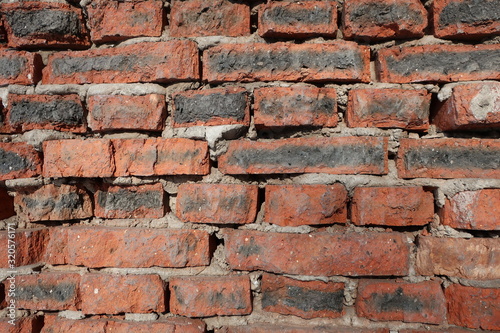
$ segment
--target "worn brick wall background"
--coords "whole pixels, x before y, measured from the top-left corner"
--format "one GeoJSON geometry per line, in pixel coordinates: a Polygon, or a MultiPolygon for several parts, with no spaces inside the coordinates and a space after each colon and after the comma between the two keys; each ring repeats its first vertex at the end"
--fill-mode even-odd
{"type": "Polygon", "coordinates": [[[343,0],[335,1],[207,0],[91,0],[27,1],[3,0],[0,6],[0,277],[0,332],[46,333],[193,332],[243,333],[272,332],[364,332],[391,333],[500,331],[500,0],[343,0]]]}

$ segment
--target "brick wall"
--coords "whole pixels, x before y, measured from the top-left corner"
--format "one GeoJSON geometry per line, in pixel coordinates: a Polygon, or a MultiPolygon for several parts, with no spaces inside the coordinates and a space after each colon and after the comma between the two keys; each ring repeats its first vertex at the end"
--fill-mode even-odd
{"type": "Polygon", "coordinates": [[[340,1],[202,0],[78,0],[26,1],[6,0],[0,8],[0,332],[30,333],[89,332],[189,332],[248,333],[362,332],[393,333],[500,331],[500,0],[346,0],[340,1]]]}

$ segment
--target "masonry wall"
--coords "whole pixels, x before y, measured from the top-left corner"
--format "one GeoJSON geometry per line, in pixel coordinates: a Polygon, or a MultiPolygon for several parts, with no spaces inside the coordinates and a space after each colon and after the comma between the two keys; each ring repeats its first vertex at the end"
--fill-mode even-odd
{"type": "Polygon", "coordinates": [[[0,267],[0,332],[225,332],[384,332],[391,333],[500,331],[500,0],[361,0],[325,1],[149,0],[7,1],[0,4],[0,267]]]}

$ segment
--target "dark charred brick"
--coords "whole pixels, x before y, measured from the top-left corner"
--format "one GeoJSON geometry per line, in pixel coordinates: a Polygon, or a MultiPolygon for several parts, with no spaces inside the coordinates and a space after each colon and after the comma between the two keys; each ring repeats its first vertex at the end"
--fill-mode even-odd
{"type": "Polygon", "coordinates": [[[16,84],[29,85],[37,83],[41,77],[41,72],[43,65],[42,60],[40,55],[36,53],[29,53],[24,51],[2,50],[0,53],[0,85],[16,84]]]}
{"type": "Polygon", "coordinates": [[[7,190],[3,188],[0,188],[0,220],[8,218],[14,215],[15,215],[14,204],[14,198],[8,194],[7,190]]]}
{"type": "Polygon", "coordinates": [[[38,153],[34,149],[33,147],[24,143],[0,143],[0,180],[19,178],[27,178],[37,176],[41,173],[41,160],[38,153]]]}

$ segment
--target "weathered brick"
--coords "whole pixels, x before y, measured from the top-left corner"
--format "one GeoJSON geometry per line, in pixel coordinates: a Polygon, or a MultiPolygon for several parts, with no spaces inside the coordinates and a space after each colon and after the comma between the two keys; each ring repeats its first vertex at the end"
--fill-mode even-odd
{"type": "Polygon", "coordinates": [[[262,306],[263,310],[288,315],[293,315],[308,319],[320,317],[328,317],[333,318],[343,316],[344,283],[339,283],[316,281],[301,281],[281,276],[264,273],[262,277],[262,281],[261,285],[262,291],[262,306]]]}
{"type": "Polygon", "coordinates": [[[26,317],[15,318],[15,326],[8,322],[11,321],[11,317],[5,317],[0,319],[0,331],[4,332],[15,333],[39,333],[42,328],[44,324],[43,318],[40,316],[30,316],[26,317]]]}
{"type": "Polygon", "coordinates": [[[488,230],[500,230],[500,222],[498,218],[500,215],[500,189],[484,189],[476,191],[464,191],[458,193],[446,200],[445,206],[439,210],[439,214],[441,223],[459,229],[488,230]]]}
{"type": "Polygon", "coordinates": [[[316,137],[314,138],[295,138],[270,141],[252,141],[242,140],[230,142],[227,152],[219,157],[219,170],[226,174],[261,174],[284,173],[298,173],[319,172],[335,174],[387,174],[387,138],[377,137],[316,137]]]}
{"type": "Polygon", "coordinates": [[[41,174],[41,159],[39,155],[32,146],[24,143],[6,143],[0,142],[0,180],[35,177],[41,174]]]}
{"type": "Polygon", "coordinates": [[[482,82],[480,83],[472,83],[460,85],[453,87],[452,94],[444,103],[440,104],[431,122],[443,131],[458,130],[496,129],[500,128],[500,82],[482,82]]]}
{"type": "Polygon", "coordinates": [[[431,45],[400,48],[396,47],[385,49],[379,51],[377,61],[378,73],[382,82],[406,83],[415,82],[425,82],[429,81],[442,82],[493,79],[500,79],[500,71],[497,65],[500,60],[500,45],[431,45]]]}
{"type": "Polygon", "coordinates": [[[250,314],[252,310],[250,279],[246,276],[186,276],[182,277],[175,277],[169,280],[170,294],[170,312],[180,315],[194,317],[207,317],[217,315],[243,315],[250,314]]]}
{"type": "Polygon", "coordinates": [[[364,328],[348,326],[334,326],[330,325],[314,326],[300,326],[282,325],[272,324],[258,323],[256,324],[249,324],[245,326],[227,326],[215,330],[216,333],[271,333],[275,332],[286,333],[359,333],[389,333],[389,328],[364,328]]]}
{"type": "Polygon", "coordinates": [[[418,283],[408,283],[403,281],[381,280],[360,280],[358,287],[356,302],[356,312],[358,316],[365,317],[377,321],[393,321],[414,322],[434,324],[442,324],[446,319],[446,301],[440,283],[435,281],[426,281],[418,283]]]}
{"type": "Polygon", "coordinates": [[[338,275],[359,276],[363,275],[380,276],[387,275],[402,276],[408,274],[410,245],[402,233],[367,233],[363,234],[353,233],[338,233],[320,232],[308,234],[275,233],[245,230],[228,230],[224,232],[226,258],[231,268],[238,270],[262,270],[277,273],[309,275],[338,275]]]}
{"type": "Polygon", "coordinates": [[[43,169],[43,177],[109,177],[113,176],[115,169],[111,140],[105,139],[90,139],[86,140],[76,139],[71,139],[67,140],[59,140],[45,141],[43,144],[44,160],[43,169]]]}
{"type": "Polygon", "coordinates": [[[393,127],[411,130],[427,130],[429,127],[429,112],[431,101],[431,95],[425,89],[417,90],[393,89],[354,89],[349,92],[348,105],[346,115],[346,120],[349,127],[372,127],[389,128],[393,127]]]}
{"type": "Polygon", "coordinates": [[[437,0],[433,2],[432,7],[434,34],[438,38],[461,38],[465,39],[472,38],[483,37],[500,34],[500,2],[497,0],[437,0]]]}
{"type": "Polygon", "coordinates": [[[247,44],[223,44],[204,51],[203,58],[203,67],[204,79],[214,83],[228,81],[241,81],[241,82],[282,80],[287,81],[313,81],[366,82],[370,81],[369,64],[369,48],[350,42],[340,41],[320,44],[297,44],[279,43],[265,44],[261,43],[247,44]]]}
{"type": "Polygon", "coordinates": [[[90,30],[91,40],[97,43],[122,41],[129,38],[147,36],[149,37],[160,36],[162,32],[164,19],[163,15],[163,2],[154,0],[144,1],[139,0],[125,1],[115,1],[100,0],[96,1],[92,1],[86,8],[88,15],[88,23],[90,30]]]}
{"type": "Polygon", "coordinates": [[[399,333],[469,333],[480,332],[478,331],[472,331],[468,329],[466,329],[455,327],[449,326],[448,328],[444,328],[438,329],[440,328],[428,329],[411,329],[399,330],[399,333]]]}
{"type": "Polygon", "coordinates": [[[180,92],[172,95],[173,105],[173,127],[181,127],[201,125],[207,126],[210,125],[225,125],[240,124],[248,126],[250,122],[250,111],[248,96],[244,88],[236,87],[232,88],[217,88],[202,90],[180,92]]]}
{"type": "Polygon", "coordinates": [[[471,328],[480,328],[486,330],[500,330],[500,290],[491,288],[479,288],[462,286],[454,283],[445,290],[448,308],[449,323],[456,325],[471,328]]]}
{"type": "Polygon", "coordinates": [[[69,5],[64,3],[48,2],[22,2],[6,3],[1,5],[0,10],[4,19],[4,23],[8,37],[8,43],[9,47],[30,47],[85,48],[90,46],[90,42],[88,36],[88,31],[85,25],[81,9],[69,5]]]}
{"type": "Polygon", "coordinates": [[[209,265],[211,256],[210,237],[207,232],[199,230],[159,229],[126,228],[90,227],[75,227],[71,228],[55,228],[51,230],[51,236],[45,252],[46,261],[52,264],[67,264],[98,268],[103,267],[181,267],[204,266],[209,265]]]}
{"type": "Polygon", "coordinates": [[[343,17],[342,28],[344,37],[349,39],[353,38],[360,39],[377,40],[393,38],[407,38],[422,37],[427,26],[427,12],[421,2],[417,0],[402,1],[392,0],[345,0],[343,8],[343,17]]]}
{"type": "Polygon", "coordinates": [[[250,9],[249,5],[243,2],[237,2],[229,0],[176,0],[171,3],[170,26],[170,35],[174,37],[198,37],[219,35],[232,37],[250,35],[250,9]]]}
{"type": "Polygon", "coordinates": [[[49,229],[16,229],[13,237],[8,235],[13,235],[11,228],[7,227],[7,230],[0,231],[0,248],[4,250],[6,254],[0,261],[0,268],[11,268],[39,263],[43,262],[43,258],[49,237],[49,229]],[[13,255],[9,256],[8,249],[12,247],[13,242],[15,242],[15,256],[13,255]]]}
{"type": "Polygon", "coordinates": [[[164,216],[165,212],[165,193],[162,184],[158,183],[156,184],[146,184],[138,186],[112,186],[99,190],[95,194],[95,216],[105,218],[160,218],[164,216]]]}
{"type": "Polygon", "coordinates": [[[426,139],[422,140],[414,139],[401,139],[397,160],[398,175],[403,178],[420,178],[424,177],[433,178],[500,178],[500,141],[492,139],[426,139]]]}
{"type": "Polygon", "coordinates": [[[336,2],[332,1],[317,1],[299,2],[295,3],[291,2],[276,2],[272,1],[260,7],[258,16],[259,24],[258,32],[260,36],[269,37],[277,37],[302,38],[316,36],[335,37],[337,30],[337,13],[336,2]]]}
{"type": "Polygon", "coordinates": [[[314,126],[333,127],[337,126],[338,120],[336,96],[336,90],[333,88],[322,88],[297,86],[295,87],[280,87],[260,88],[254,89],[254,120],[257,127],[305,126],[314,126]]]}
{"type": "Polygon", "coordinates": [[[265,191],[266,205],[264,221],[283,226],[296,226],[312,224],[322,224],[345,223],[347,219],[347,207],[348,195],[344,186],[338,183],[333,185],[266,185],[265,191]]]}
{"type": "Polygon", "coordinates": [[[115,176],[129,176],[172,175],[186,174],[193,175],[204,175],[208,174],[210,169],[208,151],[208,144],[203,141],[198,141],[181,138],[166,139],[160,138],[151,138],[147,139],[116,139],[112,141],[114,146],[116,167],[115,176]]]}
{"type": "Polygon", "coordinates": [[[485,280],[500,279],[500,244],[497,239],[485,238],[464,239],[456,238],[449,238],[425,237],[420,236],[418,239],[418,246],[416,267],[418,272],[423,275],[443,275],[468,279],[485,280]]]}
{"type": "Polygon", "coordinates": [[[399,226],[418,226],[427,224],[433,221],[434,213],[434,197],[432,191],[427,191],[421,187],[414,187],[406,186],[404,187],[358,187],[354,190],[351,208],[351,222],[357,225],[376,225],[399,226]]]}
{"type": "Polygon", "coordinates": [[[138,313],[165,312],[165,285],[158,275],[151,274],[137,275],[117,275],[92,273],[83,275],[80,282],[81,304],[81,309],[84,314],[103,314],[138,313]]]}
{"type": "Polygon", "coordinates": [[[93,216],[92,202],[89,195],[86,190],[74,185],[63,185],[57,186],[53,184],[48,184],[36,189],[30,189],[18,192],[15,198],[15,204],[19,216],[29,221],[60,221],[82,219],[88,218],[93,216]]]}
{"type": "Polygon", "coordinates": [[[72,273],[60,273],[50,272],[31,275],[22,275],[16,277],[16,306],[21,309],[46,310],[78,310],[80,307],[79,286],[80,280],[80,274],[72,273]]]}
{"type": "Polygon", "coordinates": [[[85,119],[84,121],[85,114],[83,106],[78,95],[74,94],[68,95],[25,95],[9,94],[8,101],[8,106],[6,110],[6,125],[18,131],[27,131],[35,129],[42,129],[66,131],[81,133],[86,132],[85,119]]]}
{"type": "Polygon", "coordinates": [[[191,184],[187,183],[179,186],[176,204],[176,214],[178,218],[184,222],[214,223],[225,224],[242,224],[254,222],[257,214],[258,204],[258,185],[222,184],[191,184]]]}
{"type": "Polygon", "coordinates": [[[27,85],[35,84],[40,80],[42,76],[41,74],[43,65],[41,57],[39,54],[22,51],[8,50],[0,50],[0,85],[16,84],[27,85]]]}
{"type": "MultiPolygon", "coordinates": [[[[105,48],[74,52],[59,52],[49,56],[48,63],[43,72],[43,84],[60,84],[109,83],[156,82],[169,82],[199,79],[199,61],[197,45],[192,41],[186,40],[173,40],[165,42],[146,42],[111,48],[105,48]]],[[[0,71],[2,67],[0,58],[0,71]]]]}
{"type": "Polygon", "coordinates": [[[3,188],[0,188],[0,220],[8,218],[15,215],[16,214],[14,208],[14,198],[8,194],[7,190],[3,188]]]}
{"type": "Polygon", "coordinates": [[[166,104],[164,95],[154,94],[149,94],[142,96],[106,95],[95,95],[87,97],[87,106],[89,110],[89,127],[95,131],[124,130],[132,130],[161,131],[164,127],[164,123],[166,116],[166,104]]]}

